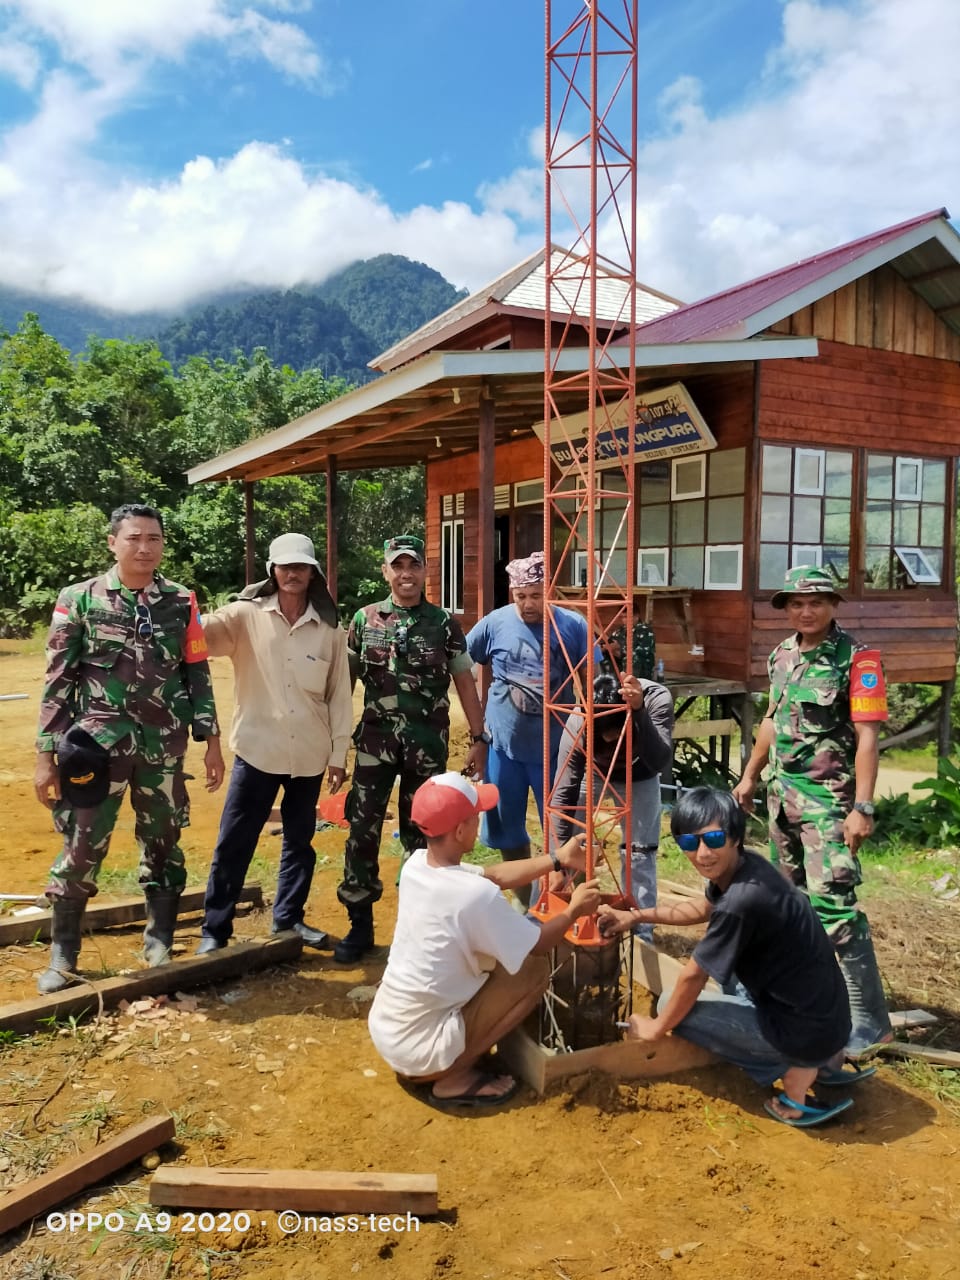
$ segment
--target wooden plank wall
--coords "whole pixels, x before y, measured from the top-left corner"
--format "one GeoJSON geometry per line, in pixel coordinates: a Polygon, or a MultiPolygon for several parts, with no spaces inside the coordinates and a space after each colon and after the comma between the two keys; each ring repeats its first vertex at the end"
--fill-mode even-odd
{"type": "MultiPolygon", "coordinates": [[[[436,603],[441,600],[440,557],[441,502],[443,495],[464,492],[464,503],[465,537],[464,594],[465,612],[457,618],[466,631],[477,621],[478,577],[478,454],[471,453],[428,464],[426,471],[426,493],[427,597],[436,603]]],[[[494,484],[499,485],[539,477],[542,473],[542,446],[539,440],[532,435],[497,447],[495,457],[494,484]]]]}
{"type": "MultiPolygon", "coordinates": [[[[846,602],[840,606],[837,616],[839,624],[862,642],[879,649],[887,681],[909,683],[940,683],[952,679],[956,674],[957,612],[953,597],[917,600],[913,594],[905,594],[903,601],[881,598],[846,602]]],[[[767,686],[767,659],[771,651],[789,632],[784,611],[774,609],[767,601],[754,601],[751,662],[749,688],[761,689],[767,686]]]]}
{"type": "Polygon", "coordinates": [[[853,447],[948,458],[958,454],[958,423],[960,419],[960,367],[949,361],[820,341],[820,355],[817,359],[773,361],[761,365],[758,433],[762,439],[796,444],[853,447]]]}
{"type": "Polygon", "coordinates": [[[892,267],[884,266],[769,327],[770,331],[798,336],[812,336],[839,343],[953,361],[960,360],[960,336],[947,327],[892,267]]]}

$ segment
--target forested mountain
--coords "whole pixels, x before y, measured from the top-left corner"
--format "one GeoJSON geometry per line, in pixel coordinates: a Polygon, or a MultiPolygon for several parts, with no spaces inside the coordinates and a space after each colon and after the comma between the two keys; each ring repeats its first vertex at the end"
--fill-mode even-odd
{"type": "Polygon", "coordinates": [[[169,316],[151,312],[125,313],[96,307],[81,300],[55,298],[48,295],[30,293],[9,287],[0,286],[0,330],[14,333],[27,312],[37,314],[43,329],[69,350],[76,351],[83,349],[91,335],[106,338],[140,338],[153,336],[170,320],[169,316]]]}
{"type": "Polygon", "coordinates": [[[398,255],[384,254],[371,259],[355,262],[317,288],[317,295],[329,303],[339,304],[354,323],[366,332],[374,342],[374,355],[379,354],[466,296],[466,290],[457,290],[439,273],[426,265],[398,255]]]}
{"type": "Polygon", "coordinates": [[[290,290],[227,295],[210,299],[176,317],[145,313],[126,314],[9,289],[0,289],[0,328],[13,333],[27,311],[36,313],[44,330],[70,351],[80,351],[92,335],[102,339],[155,337],[165,356],[177,367],[194,354],[232,362],[238,351],[249,358],[258,347],[266,350],[275,366],[289,365],[296,370],[319,369],[326,377],[341,377],[350,382],[367,381],[372,375],[367,366],[369,360],[464,296],[432,268],[397,255],[386,254],[352,264],[319,286],[305,286],[290,290]]]}
{"type": "Polygon", "coordinates": [[[203,355],[210,359],[232,360],[238,352],[248,356],[257,348],[264,348],[274,364],[302,370],[316,367],[327,377],[339,376],[352,383],[364,382],[372,376],[366,364],[378,351],[368,334],[351,320],[342,307],[326,302],[315,295],[293,290],[251,296],[232,305],[211,304],[180,318],[161,331],[157,338],[160,348],[175,367],[193,355],[203,355]]]}

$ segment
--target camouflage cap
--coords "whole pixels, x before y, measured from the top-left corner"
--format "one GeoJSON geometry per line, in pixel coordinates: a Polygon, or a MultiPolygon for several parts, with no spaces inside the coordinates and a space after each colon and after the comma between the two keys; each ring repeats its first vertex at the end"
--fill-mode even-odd
{"type": "Polygon", "coordinates": [[[786,574],[783,588],[776,592],[771,599],[771,603],[774,608],[781,609],[785,608],[789,597],[796,594],[827,594],[839,601],[843,600],[830,573],[819,566],[793,566],[786,574]]]}
{"type": "Polygon", "coordinates": [[[421,564],[425,564],[425,545],[422,539],[413,535],[401,535],[384,540],[384,560],[388,565],[403,555],[411,556],[421,564]]]}

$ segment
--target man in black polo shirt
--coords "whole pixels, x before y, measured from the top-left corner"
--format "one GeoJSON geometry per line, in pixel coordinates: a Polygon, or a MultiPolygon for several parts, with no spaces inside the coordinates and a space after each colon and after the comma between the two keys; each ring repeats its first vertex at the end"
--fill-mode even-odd
{"type": "Polygon", "coordinates": [[[709,926],[670,994],[662,996],[656,1017],[631,1016],[629,1036],[647,1041],[659,1040],[672,1030],[740,1067],[765,1087],[780,1079],[784,1088],[764,1105],[770,1115],[781,1122],[802,1128],[818,1124],[851,1106],[850,1098],[828,1106],[807,1095],[814,1084],[841,1085],[864,1079],[876,1069],[843,1071],[843,1050],[850,1034],[851,1020],[846,987],[831,946],[808,900],[765,858],[743,847],[746,817],[731,794],[701,786],[684,794],[671,814],[671,832],[698,872],[709,882],[703,898],[644,910],[622,911],[600,906],[600,928],[607,935],[622,932],[638,923],[709,926]],[[710,977],[726,988],[735,978],[750,996],[702,993],[710,977]]]}

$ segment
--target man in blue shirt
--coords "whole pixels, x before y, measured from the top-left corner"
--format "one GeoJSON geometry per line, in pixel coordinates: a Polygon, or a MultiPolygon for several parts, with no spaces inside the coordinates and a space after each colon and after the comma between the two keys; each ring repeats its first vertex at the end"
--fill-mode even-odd
{"type": "MultiPolygon", "coordinates": [[[[492,676],[486,707],[486,723],[491,739],[487,758],[486,779],[498,787],[500,801],[484,816],[481,840],[490,847],[500,850],[505,861],[530,857],[530,841],[525,822],[529,790],[533,791],[543,825],[543,767],[544,719],[543,666],[544,554],[539,552],[507,564],[512,603],[482,618],[467,635],[467,649],[474,663],[491,666],[492,676]]],[[[573,701],[568,671],[585,660],[590,639],[584,617],[569,609],[553,609],[550,658],[551,700],[573,701]]],[[[563,723],[551,716],[549,728],[551,781],[555,774],[563,723]]],[[[518,893],[525,905],[529,899],[529,886],[518,893]]]]}

